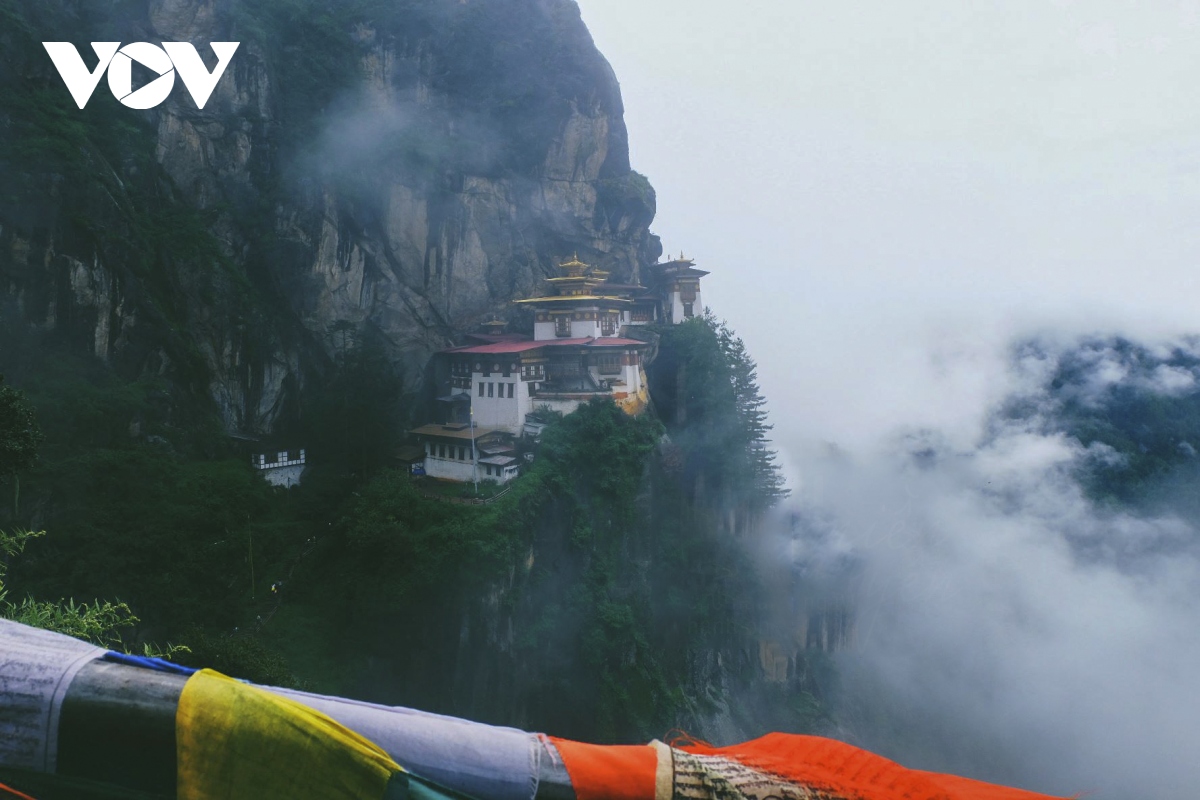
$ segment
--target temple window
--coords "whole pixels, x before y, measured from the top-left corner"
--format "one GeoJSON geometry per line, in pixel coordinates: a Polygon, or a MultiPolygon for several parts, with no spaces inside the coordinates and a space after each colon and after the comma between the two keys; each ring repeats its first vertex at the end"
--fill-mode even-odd
{"type": "Polygon", "coordinates": [[[619,374],[621,370],[619,356],[606,354],[596,357],[596,364],[598,371],[602,374],[619,374]]]}

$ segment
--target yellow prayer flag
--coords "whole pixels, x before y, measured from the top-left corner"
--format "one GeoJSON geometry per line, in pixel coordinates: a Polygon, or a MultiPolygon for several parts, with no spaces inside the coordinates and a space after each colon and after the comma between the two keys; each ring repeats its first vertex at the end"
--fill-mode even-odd
{"type": "Polygon", "coordinates": [[[177,796],[181,800],[261,800],[275,798],[326,800],[357,800],[383,798],[392,775],[403,770],[381,748],[312,708],[206,669],[192,676],[183,689],[176,715],[178,777],[177,796]]]}

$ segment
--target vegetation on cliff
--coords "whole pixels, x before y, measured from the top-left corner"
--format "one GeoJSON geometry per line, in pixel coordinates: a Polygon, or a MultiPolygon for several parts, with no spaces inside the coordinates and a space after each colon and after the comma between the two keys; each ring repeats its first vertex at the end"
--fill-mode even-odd
{"type": "MultiPolygon", "coordinates": [[[[102,368],[44,356],[25,373],[32,403],[47,424],[41,460],[26,472],[27,504],[15,522],[48,530],[13,567],[14,586],[36,596],[120,597],[143,620],[127,634],[128,645],[148,639],[181,641],[195,651],[181,659],[216,664],[246,677],[426,708],[598,740],[640,740],[710,713],[733,682],[754,683],[758,595],[742,543],[727,521],[760,513],[779,492],[779,479],[765,449],[762,409],[751,364],[726,327],[704,318],[661,332],[660,357],[692,390],[651,380],[654,397],[686,395],[690,417],[663,426],[653,414],[630,418],[608,402],[596,401],[547,427],[535,459],[510,492],[489,505],[461,505],[423,496],[405,473],[387,469],[382,452],[337,445],[337,440],[365,441],[403,420],[405,398],[381,391],[392,385],[363,344],[351,345],[344,360],[345,388],[310,407],[303,428],[326,431],[331,441],[298,489],[271,489],[226,442],[202,458],[204,435],[155,415],[155,383],[123,384],[102,368]]],[[[820,709],[807,701],[775,727],[807,728],[819,722],[820,709]]]]}
{"type": "Polygon", "coordinates": [[[680,444],[697,460],[687,463],[688,476],[702,481],[709,490],[728,492],[760,512],[785,496],[784,481],[769,445],[766,402],[757,385],[757,367],[741,339],[709,310],[703,317],[658,329],[662,339],[662,353],[650,368],[656,406],[680,444]]]}

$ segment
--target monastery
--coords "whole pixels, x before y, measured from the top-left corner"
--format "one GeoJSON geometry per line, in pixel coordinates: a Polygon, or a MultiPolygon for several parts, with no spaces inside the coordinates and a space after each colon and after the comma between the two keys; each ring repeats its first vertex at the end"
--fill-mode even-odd
{"type": "Polygon", "coordinates": [[[649,403],[643,357],[650,344],[631,335],[631,329],[654,324],[678,324],[702,311],[699,279],[708,274],[683,256],[651,266],[649,285],[610,283],[608,274],[574,258],[560,265],[561,275],[547,279],[547,294],[514,302],[533,312],[533,337],[505,332],[506,322],[487,322],[488,333],[469,334],[470,344],[438,352],[438,373],[446,377],[438,401],[443,422],[424,425],[412,431],[424,451],[424,461],[413,464],[413,472],[453,481],[490,480],[505,483],[518,476],[516,438],[524,434],[537,435],[541,426],[527,419],[532,412],[543,408],[568,414],[595,397],[609,397],[630,415],[640,413],[649,403]]]}

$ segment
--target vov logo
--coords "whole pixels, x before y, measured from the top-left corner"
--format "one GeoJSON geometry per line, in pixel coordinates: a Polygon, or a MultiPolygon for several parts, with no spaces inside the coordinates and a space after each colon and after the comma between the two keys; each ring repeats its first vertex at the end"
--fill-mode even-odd
{"type": "Polygon", "coordinates": [[[131,109],[147,109],[155,107],[165,100],[172,90],[177,72],[199,109],[203,109],[240,43],[236,42],[210,42],[218,60],[216,67],[210,73],[191,42],[163,42],[161,47],[147,42],[133,42],[122,47],[120,42],[92,42],[91,46],[99,60],[96,68],[90,72],[74,45],[68,42],[42,42],[79,108],[83,109],[92,95],[102,76],[107,70],[109,89],[117,100],[131,109]],[[134,91],[132,84],[132,66],[135,61],[159,76],[134,91]]]}

